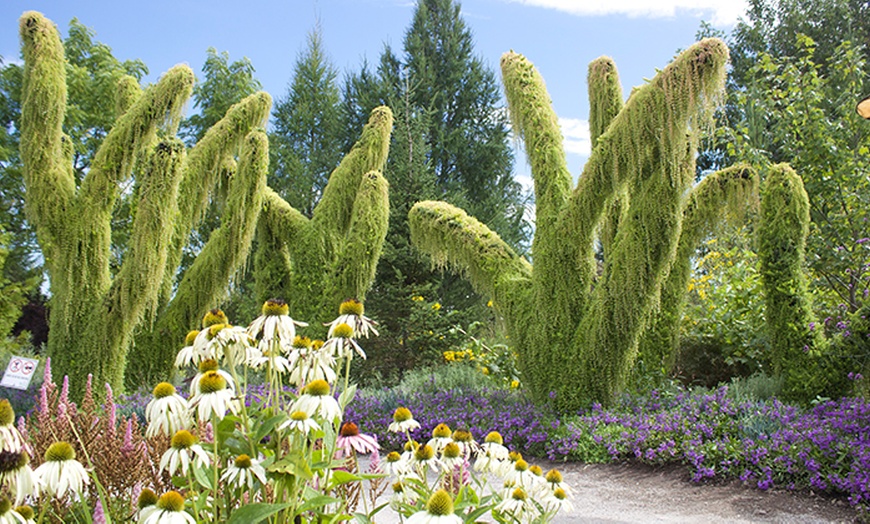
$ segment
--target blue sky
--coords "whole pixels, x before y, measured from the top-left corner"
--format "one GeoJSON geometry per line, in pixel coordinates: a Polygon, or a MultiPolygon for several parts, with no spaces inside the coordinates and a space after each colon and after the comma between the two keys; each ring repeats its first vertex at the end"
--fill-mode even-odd
{"type": "MultiPolygon", "coordinates": [[[[285,96],[295,60],[304,49],[308,32],[320,21],[326,51],[342,75],[358,69],[364,57],[375,64],[385,43],[399,53],[414,10],[413,0],[248,0],[244,2],[224,0],[152,0],[146,1],[90,0],[82,3],[65,0],[4,0],[0,5],[0,55],[7,61],[19,58],[17,20],[25,10],[38,10],[56,23],[64,36],[73,16],[96,32],[96,39],[110,46],[118,59],[142,59],[150,69],[149,82],[177,63],[187,63],[199,74],[209,46],[229,53],[231,61],[248,56],[256,70],[256,76],[275,100],[285,96]]],[[[702,19],[727,32],[746,6],[743,0],[466,0],[461,3],[463,16],[474,37],[476,54],[496,70],[501,53],[512,49],[527,56],[542,73],[562,124],[570,170],[577,177],[589,152],[586,89],[587,63],[604,54],[615,59],[625,94],[664,67],[678,50],[691,44],[702,19]]],[[[525,184],[530,182],[523,154],[517,150],[516,177],[525,184]]]]}

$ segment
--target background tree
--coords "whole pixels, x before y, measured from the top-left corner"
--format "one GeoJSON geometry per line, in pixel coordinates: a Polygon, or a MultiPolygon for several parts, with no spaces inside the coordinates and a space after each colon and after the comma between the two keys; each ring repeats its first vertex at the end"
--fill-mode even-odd
{"type": "MultiPolygon", "coordinates": [[[[277,103],[273,113],[273,131],[270,135],[273,167],[269,185],[295,209],[310,217],[327,183],[330,174],[342,158],[343,151],[341,138],[340,94],[337,82],[337,70],[330,62],[323,47],[320,28],[316,27],[308,36],[307,48],[299,56],[294,66],[292,79],[285,97],[277,103]]],[[[355,136],[365,123],[364,119],[352,132],[355,136]]],[[[376,106],[371,106],[363,115],[367,115],[376,106]]]]}
{"type": "Polygon", "coordinates": [[[412,104],[429,114],[426,140],[430,149],[430,162],[436,177],[441,198],[464,208],[473,216],[490,227],[512,246],[521,247],[527,239],[528,231],[522,217],[525,210],[521,187],[512,177],[512,154],[508,141],[508,121],[499,104],[501,94],[495,76],[474,53],[472,35],[461,16],[459,3],[452,0],[420,0],[417,4],[412,23],[404,38],[405,62],[408,76],[413,79],[412,104]]]}

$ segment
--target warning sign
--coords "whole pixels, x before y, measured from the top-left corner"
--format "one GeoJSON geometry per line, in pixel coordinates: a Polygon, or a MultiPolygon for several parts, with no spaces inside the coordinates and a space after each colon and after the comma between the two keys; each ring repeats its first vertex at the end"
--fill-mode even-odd
{"type": "Polygon", "coordinates": [[[38,364],[38,360],[23,357],[13,356],[12,357],[0,382],[0,386],[23,390],[28,388],[38,364]]]}

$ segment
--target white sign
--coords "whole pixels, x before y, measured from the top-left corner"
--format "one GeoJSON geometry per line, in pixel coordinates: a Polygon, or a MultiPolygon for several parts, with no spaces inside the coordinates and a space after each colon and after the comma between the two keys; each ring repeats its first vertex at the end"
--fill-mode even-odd
{"type": "Polygon", "coordinates": [[[38,360],[13,355],[0,382],[0,386],[23,390],[27,389],[38,365],[38,360]]]}

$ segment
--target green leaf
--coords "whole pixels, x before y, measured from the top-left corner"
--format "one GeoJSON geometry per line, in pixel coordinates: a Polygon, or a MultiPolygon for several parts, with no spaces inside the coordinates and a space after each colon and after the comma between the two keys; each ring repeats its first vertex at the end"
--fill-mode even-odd
{"type": "Polygon", "coordinates": [[[257,431],[254,436],[254,442],[259,443],[265,436],[269,434],[276,425],[283,421],[287,419],[287,415],[283,413],[272,417],[263,422],[259,427],[257,431]]]}
{"type": "Polygon", "coordinates": [[[325,506],[329,504],[340,502],[340,500],[336,498],[323,495],[319,495],[307,500],[301,505],[297,509],[297,513],[301,513],[321,507],[325,506]]]}
{"type": "Polygon", "coordinates": [[[294,475],[305,480],[309,480],[314,477],[306,459],[297,453],[290,453],[266,468],[269,472],[294,475]]]}
{"type": "Polygon", "coordinates": [[[261,503],[255,503],[253,504],[247,504],[232,513],[231,517],[227,524],[255,524],[263,521],[269,517],[293,505],[290,503],[277,504],[261,503]]]}
{"type": "Polygon", "coordinates": [[[332,479],[330,483],[330,490],[336,486],[346,484],[351,482],[363,480],[360,476],[353,474],[343,470],[334,470],[332,473],[332,479]]]}
{"type": "Polygon", "coordinates": [[[192,467],[194,476],[198,483],[204,488],[208,490],[213,490],[212,481],[212,476],[209,474],[210,470],[202,468],[196,467],[192,467]]]}
{"type": "Polygon", "coordinates": [[[349,385],[348,389],[342,392],[338,400],[340,406],[343,412],[348,404],[354,399],[357,388],[356,385],[351,384],[353,385],[349,385]]]}

